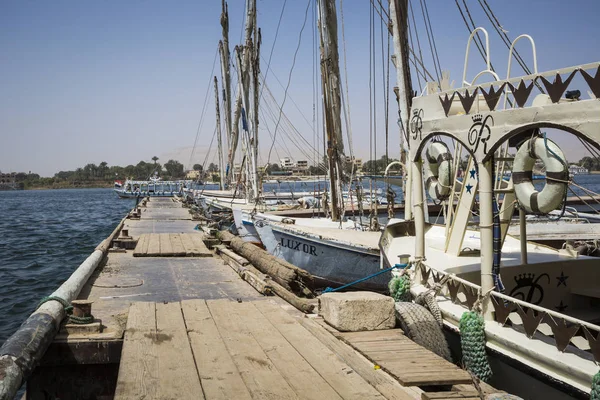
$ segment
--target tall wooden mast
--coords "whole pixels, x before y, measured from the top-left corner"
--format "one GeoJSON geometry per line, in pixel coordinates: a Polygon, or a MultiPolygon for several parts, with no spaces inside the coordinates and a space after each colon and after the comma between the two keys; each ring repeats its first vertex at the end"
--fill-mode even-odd
{"type": "Polygon", "coordinates": [[[337,33],[337,18],[335,0],[319,0],[319,20],[320,42],[321,70],[324,106],[324,116],[327,141],[327,152],[329,168],[331,208],[331,219],[337,221],[341,219],[343,211],[343,200],[341,187],[342,167],[341,157],[344,151],[341,120],[341,99],[340,95],[341,85],[339,66],[339,61],[337,33]]]}
{"type": "MultiPolygon", "coordinates": [[[[232,140],[232,117],[231,94],[230,60],[229,43],[229,31],[228,8],[227,3],[223,0],[222,1],[222,12],[220,21],[222,28],[223,39],[219,43],[219,50],[221,62],[221,69],[223,92],[224,113],[226,136],[229,148],[231,148],[232,140]]],[[[233,166],[228,163],[226,170],[221,170],[221,175],[226,174],[228,179],[230,170],[233,166]]]]}
{"type": "Polygon", "coordinates": [[[220,110],[219,103],[218,84],[216,75],[214,77],[215,100],[216,112],[216,122],[218,149],[219,174],[220,178],[220,189],[223,190],[225,186],[224,178],[223,159],[223,152],[222,143],[220,110]]]}
{"type": "Polygon", "coordinates": [[[403,173],[408,176],[408,180],[407,184],[403,186],[404,191],[405,213],[405,219],[412,219],[412,202],[411,187],[412,181],[410,173],[411,164],[407,162],[407,149],[404,143],[408,144],[407,136],[409,120],[409,115],[412,99],[412,87],[409,64],[408,27],[408,4],[407,0],[389,0],[390,14],[392,25],[393,40],[397,75],[399,114],[401,123],[400,142],[401,161],[404,166],[403,173]]]}

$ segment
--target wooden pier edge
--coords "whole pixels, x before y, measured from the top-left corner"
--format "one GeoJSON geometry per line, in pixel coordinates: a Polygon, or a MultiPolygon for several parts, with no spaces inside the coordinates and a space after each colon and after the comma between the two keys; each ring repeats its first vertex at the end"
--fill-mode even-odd
{"type": "MultiPolygon", "coordinates": [[[[22,384],[28,379],[36,365],[38,365],[59,329],[62,321],[66,316],[63,305],[56,301],[48,301],[39,306],[27,319],[14,334],[9,337],[0,348],[0,400],[8,400],[13,399],[22,384]]],[[[59,297],[70,304],[78,295],[92,274],[104,259],[112,241],[122,228],[126,218],[123,218],[108,237],[98,245],[92,254],[86,258],[64,283],[55,291],[51,295],[51,297],[59,297]]]]}

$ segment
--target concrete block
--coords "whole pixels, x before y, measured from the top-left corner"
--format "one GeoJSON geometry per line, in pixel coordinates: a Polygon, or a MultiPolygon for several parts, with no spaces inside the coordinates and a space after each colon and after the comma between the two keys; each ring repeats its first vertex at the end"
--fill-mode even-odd
{"type": "Polygon", "coordinates": [[[394,301],[391,297],[372,292],[347,292],[345,293],[328,293],[322,294],[319,298],[319,313],[327,323],[339,330],[348,332],[390,329],[394,328],[396,323],[394,305],[394,301]]]}

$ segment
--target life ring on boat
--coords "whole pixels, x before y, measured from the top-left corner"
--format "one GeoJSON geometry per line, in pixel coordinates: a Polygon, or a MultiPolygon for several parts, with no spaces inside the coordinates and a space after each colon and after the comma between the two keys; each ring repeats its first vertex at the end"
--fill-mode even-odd
{"type": "Polygon", "coordinates": [[[552,141],[545,138],[535,137],[524,142],[517,151],[514,159],[512,176],[514,187],[515,195],[521,206],[528,212],[538,214],[547,214],[560,206],[564,199],[566,192],[569,178],[566,159],[559,147],[552,141]],[[537,159],[541,159],[546,168],[546,183],[542,191],[537,191],[533,184],[533,168],[537,159]]]}
{"type": "Polygon", "coordinates": [[[442,142],[432,142],[426,150],[426,156],[428,163],[425,167],[426,189],[429,195],[432,199],[441,201],[445,200],[449,197],[452,186],[451,184],[454,174],[452,162],[453,158],[446,144],[442,142]]]}

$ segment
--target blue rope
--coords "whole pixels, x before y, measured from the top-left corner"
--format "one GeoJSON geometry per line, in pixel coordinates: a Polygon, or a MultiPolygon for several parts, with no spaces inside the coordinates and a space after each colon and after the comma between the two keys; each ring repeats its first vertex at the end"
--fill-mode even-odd
{"type": "Polygon", "coordinates": [[[368,276],[336,288],[327,287],[322,293],[329,293],[338,291],[357,284],[365,281],[382,274],[390,271],[394,269],[402,269],[406,268],[409,264],[395,264],[393,267],[385,269],[373,274],[368,276]]]}

